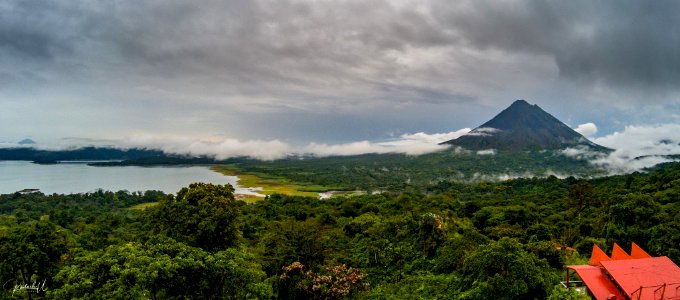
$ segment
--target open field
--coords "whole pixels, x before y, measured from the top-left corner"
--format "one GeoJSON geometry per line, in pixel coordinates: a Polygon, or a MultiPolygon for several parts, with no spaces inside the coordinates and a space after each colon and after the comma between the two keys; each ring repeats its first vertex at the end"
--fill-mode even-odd
{"type": "Polygon", "coordinates": [[[159,202],[148,202],[144,203],[141,203],[130,207],[127,209],[140,210],[144,210],[147,208],[152,207],[158,205],[159,202]]]}
{"type": "MultiPolygon", "coordinates": [[[[261,173],[244,172],[234,165],[222,165],[210,167],[213,170],[228,176],[239,176],[237,184],[242,187],[251,188],[261,188],[262,190],[257,192],[265,195],[278,194],[318,197],[318,193],[333,190],[333,188],[319,185],[299,183],[284,178],[261,173]]],[[[249,202],[259,197],[247,196],[243,200],[249,202]]]]}

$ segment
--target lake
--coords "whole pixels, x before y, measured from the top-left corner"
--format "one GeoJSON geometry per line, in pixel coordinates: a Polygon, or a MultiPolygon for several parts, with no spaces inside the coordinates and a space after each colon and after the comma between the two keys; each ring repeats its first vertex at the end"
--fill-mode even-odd
{"type": "Polygon", "coordinates": [[[236,189],[236,193],[243,194],[258,194],[252,190],[238,187],[236,183],[238,178],[234,176],[226,176],[211,170],[204,166],[168,167],[137,167],[133,166],[111,167],[94,167],[82,162],[65,162],[49,165],[41,165],[26,161],[0,161],[0,194],[12,193],[25,189],[38,189],[45,194],[59,193],[63,194],[92,192],[98,189],[113,191],[126,190],[131,191],[159,190],[168,193],[174,193],[194,182],[201,182],[219,184],[231,183],[236,189]]]}

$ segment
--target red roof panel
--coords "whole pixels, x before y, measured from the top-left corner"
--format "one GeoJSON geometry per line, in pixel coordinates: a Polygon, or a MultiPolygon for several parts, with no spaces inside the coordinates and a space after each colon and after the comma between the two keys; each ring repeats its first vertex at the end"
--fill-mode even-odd
{"type": "Polygon", "coordinates": [[[631,248],[631,257],[634,258],[650,258],[651,256],[635,243],[633,241],[631,248]]]}
{"type": "Polygon", "coordinates": [[[612,260],[631,259],[631,256],[626,253],[617,243],[614,243],[612,253],[612,257],[611,255],[612,260]]]}
{"type": "Polygon", "coordinates": [[[601,261],[606,261],[612,259],[602,250],[596,245],[598,244],[593,244],[592,254],[590,259],[589,264],[593,266],[599,266],[601,261]]]}
{"type": "Polygon", "coordinates": [[[631,299],[671,299],[678,296],[680,285],[680,268],[676,265],[667,257],[663,257],[602,261],[601,264],[614,280],[631,299]]]}
{"type": "Polygon", "coordinates": [[[619,290],[607,277],[602,271],[600,267],[598,267],[587,265],[575,265],[571,266],[565,266],[565,268],[572,269],[577,273],[594,297],[598,300],[612,299],[612,295],[616,296],[616,299],[624,299],[619,290]]]}
{"type": "Polygon", "coordinates": [[[652,257],[636,244],[632,242],[631,254],[626,253],[620,246],[614,243],[611,258],[595,244],[593,248],[589,265],[565,266],[565,268],[575,270],[591,293],[597,299],[613,299],[664,300],[673,299],[680,300],[680,268],[667,257],[652,257]]]}

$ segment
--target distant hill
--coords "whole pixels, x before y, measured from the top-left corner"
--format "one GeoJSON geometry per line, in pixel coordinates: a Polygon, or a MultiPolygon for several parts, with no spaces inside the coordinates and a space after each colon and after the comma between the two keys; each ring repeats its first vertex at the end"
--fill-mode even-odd
{"type": "Polygon", "coordinates": [[[24,139],[18,142],[19,145],[33,145],[37,143],[31,139],[27,138],[25,139],[24,139]]]}
{"type": "Polygon", "coordinates": [[[571,147],[584,147],[599,151],[608,151],[609,149],[594,143],[572,129],[568,126],[542,109],[537,105],[532,105],[524,100],[517,100],[492,119],[471,131],[467,134],[458,138],[441,143],[457,146],[470,150],[479,150],[492,149],[513,151],[534,150],[553,150],[571,147]]]}
{"type": "Polygon", "coordinates": [[[97,160],[123,160],[147,158],[162,157],[167,157],[161,150],[132,149],[120,149],[106,148],[86,147],[77,149],[65,150],[57,150],[53,151],[47,150],[41,150],[26,146],[14,148],[0,148],[0,160],[19,160],[32,161],[38,163],[55,163],[60,161],[97,160]]]}

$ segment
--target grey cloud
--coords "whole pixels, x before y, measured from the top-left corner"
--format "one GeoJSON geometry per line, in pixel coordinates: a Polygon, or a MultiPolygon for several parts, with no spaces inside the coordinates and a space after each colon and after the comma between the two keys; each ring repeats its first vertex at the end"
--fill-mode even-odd
{"type": "Polygon", "coordinates": [[[13,55],[20,56],[27,56],[31,58],[46,59],[51,58],[50,43],[48,36],[35,32],[28,32],[18,28],[12,28],[11,25],[4,24],[0,24],[0,49],[3,49],[13,55]]]}
{"type": "Polygon", "coordinates": [[[623,1],[614,7],[601,7],[602,17],[594,26],[591,37],[573,45],[579,51],[567,51],[563,49],[558,53],[557,60],[563,75],[571,77],[584,77],[588,79],[600,79],[609,84],[617,85],[622,84],[657,87],[659,86],[670,87],[680,82],[680,37],[677,33],[680,28],[676,22],[677,14],[680,10],[680,3],[674,1],[648,2],[627,2],[623,1]]]}
{"type": "Polygon", "coordinates": [[[640,87],[670,87],[680,81],[680,37],[677,33],[680,29],[676,21],[680,6],[677,1],[531,1],[510,1],[506,2],[488,1],[466,1],[455,4],[448,2],[438,4],[438,17],[446,21],[452,28],[456,28],[467,41],[480,48],[494,48],[512,52],[525,51],[553,56],[562,76],[583,82],[594,81],[618,87],[633,85],[640,87]]]}
{"type": "Polygon", "coordinates": [[[537,53],[546,53],[553,49],[555,43],[561,36],[565,36],[565,30],[568,25],[563,23],[564,17],[573,18],[574,11],[556,2],[530,1],[507,1],[503,2],[491,1],[462,1],[455,3],[447,1],[438,1],[434,3],[437,17],[459,33],[466,41],[480,48],[495,48],[513,51],[529,51],[537,53]]]}
{"type": "Polygon", "coordinates": [[[203,74],[240,86],[257,81],[259,87],[274,91],[289,88],[285,84],[297,85],[304,89],[323,85],[354,84],[363,77],[380,76],[388,80],[398,72],[386,53],[404,51],[409,47],[421,48],[474,46],[479,49],[500,49],[505,51],[553,56],[562,76],[583,81],[599,80],[614,85],[642,84],[672,86],[680,80],[680,26],[675,20],[680,4],[674,1],[643,2],[633,1],[553,1],[491,1],[436,1],[398,6],[386,1],[349,1],[335,4],[299,1],[210,1],[198,3],[181,1],[122,1],[113,3],[17,1],[1,12],[0,46],[33,57],[52,57],[55,48],[63,50],[75,47],[96,53],[74,53],[113,63],[129,61],[125,71],[135,71],[143,65],[147,76],[168,77],[179,71],[203,74]],[[119,57],[113,57],[110,49],[117,49],[119,57]]]}
{"type": "Polygon", "coordinates": [[[439,88],[415,86],[388,84],[379,82],[375,82],[376,89],[383,91],[387,94],[399,96],[395,100],[402,102],[415,102],[437,104],[450,104],[454,103],[458,104],[467,103],[471,103],[478,99],[477,97],[460,93],[455,93],[439,88]]]}
{"type": "Polygon", "coordinates": [[[82,17],[81,4],[76,1],[51,1],[29,0],[21,1],[9,0],[0,5],[0,51],[4,51],[6,56],[16,57],[27,62],[34,60],[41,63],[49,62],[63,55],[73,54],[73,44],[77,42],[82,33],[80,28],[82,17]]]}
{"type": "MultiPolygon", "coordinates": [[[[64,120],[51,111],[89,107],[93,116],[66,120],[63,128],[87,128],[81,123],[96,119],[105,125],[91,134],[138,132],[211,132],[242,139],[246,137],[327,143],[383,138],[387,132],[443,132],[478,125],[517,98],[527,98],[542,104],[569,102],[615,102],[620,94],[588,90],[592,83],[604,83],[613,89],[639,88],[640,93],[623,93],[635,101],[648,101],[649,90],[671,91],[660,102],[674,102],[678,84],[678,26],[673,17],[679,5],[674,2],[662,2],[602,1],[422,1],[235,1],[208,0],[197,2],[174,0],[100,2],[84,0],[9,0],[0,5],[0,89],[0,100],[19,102],[26,99],[39,104],[45,124],[64,120]],[[168,120],[147,121],[148,115],[167,115],[168,120]]],[[[582,106],[570,105],[564,115],[575,115],[582,106]]],[[[23,113],[35,111],[26,103],[23,113]]],[[[602,129],[613,125],[598,121],[602,129]]],[[[1,128],[8,128],[9,123],[0,121],[1,128]]],[[[38,126],[23,122],[18,127],[38,126]]]]}
{"type": "Polygon", "coordinates": [[[18,72],[0,72],[0,89],[16,86],[23,86],[32,85],[32,86],[45,84],[47,81],[43,78],[33,72],[23,71],[18,72]]]}
{"type": "MultiPolygon", "coordinates": [[[[88,5],[61,3],[54,14],[63,13],[62,18],[70,20],[61,24],[56,23],[50,28],[41,27],[33,28],[43,36],[58,37],[58,30],[65,30],[80,38],[71,40],[80,51],[72,58],[79,59],[86,57],[98,62],[90,67],[101,69],[115,64],[119,71],[159,78],[171,79],[178,72],[188,73],[226,83],[238,90],[257,90],[266,93],[295,91],[296,87],[304,91],[318,92],[317,88],[359,84],[362,77],[389,76],[393,71],[390,60],[385,57],[385,51],[400,51],[409,45],[427,47],[447,44],[450,37],[426,16],[406,8],[397,10],[386,2],[376,2],[370,5],[357,1],[330,6],[317,3],[278,1],[274,2],[255,1],[241,2],[212,1],[199,3],[167,1],[157,2],[123,2],[88,5]]],[[[48,49],[59,41],[41,40],[43,45],[33,49],[48,49]]],[[[54,8],[36,7],[36,14],[44,13],[54,8]]]]}

